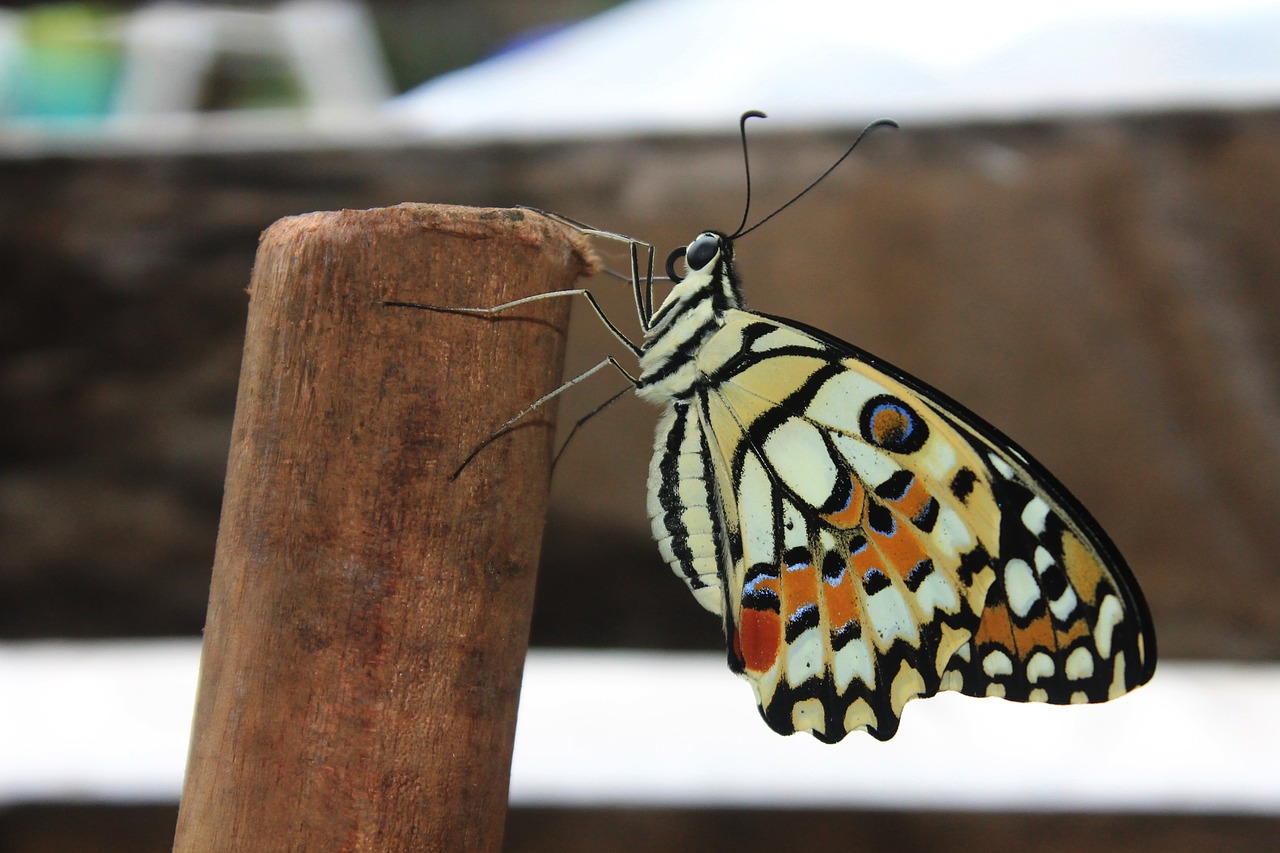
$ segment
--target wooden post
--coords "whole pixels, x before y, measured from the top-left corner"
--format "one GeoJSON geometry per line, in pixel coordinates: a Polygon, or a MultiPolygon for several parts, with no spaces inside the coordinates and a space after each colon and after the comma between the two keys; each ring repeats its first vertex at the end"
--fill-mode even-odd
{"type": "Polygon", "coordinates": [[[552,416],[550,408],[484,450],[455,482],[447,478],[468,452],[500,423],[560,381],[568,300],[549,300],[514,310],[504,321],[384,306],[385,299],[453,306],[483,306],[570,286],[596,262],[578,236],[544,217],[521,211],[403,205],[385,209],[312,214],[278,221],[262,237],[252,279],[248,326],[204,642],[196,715],[174,849],[183,853],[222,851],[497,851],[501,847],[515,717],[545,511],[552,416]]]}

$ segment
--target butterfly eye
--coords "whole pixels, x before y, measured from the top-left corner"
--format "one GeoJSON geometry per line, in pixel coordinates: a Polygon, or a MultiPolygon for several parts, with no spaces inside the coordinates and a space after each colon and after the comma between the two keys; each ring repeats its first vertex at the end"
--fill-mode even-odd
{"type": "Polygon", "coordinates": [[[708,233],[700,236],[688,246],[685,259],[687,268],[691,271],[701,270],[711,263],[719,253],[721,248],[720,238],[713,234],[708,233]]]}
{"type": "Polygon", "coordinates": [[[687,272],[695,272],[704,269],[720,252],[722,245],[720,239],[716,234],[707,233],[698,237],[687,247],[678,248],[672,251],[666,262],[666,269],[670,280],[675,283],[682,281],[684,277],[677,274],[675,270],[675,262],[683,256],[687,272]]]}

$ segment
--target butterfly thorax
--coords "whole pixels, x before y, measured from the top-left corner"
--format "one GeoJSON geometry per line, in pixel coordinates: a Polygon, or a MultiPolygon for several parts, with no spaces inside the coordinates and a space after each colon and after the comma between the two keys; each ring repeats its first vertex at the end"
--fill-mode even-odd
{"type": "Polygon", "coordinates": [[[695,364],[695,357],[701,346],[723,326],[728,311],[745,307],[740,286],[733,264],[732,243],[716,232],[706,232],[689,246],[691,251],[705,238],[714,237],[718,252],[700,268],[690,268],[687,276],[677,282],[651,318],[642,348],[637,393],[643,398],[656,402],[663,402],[688,396],[699,383],[701,376],[695,364]]]}

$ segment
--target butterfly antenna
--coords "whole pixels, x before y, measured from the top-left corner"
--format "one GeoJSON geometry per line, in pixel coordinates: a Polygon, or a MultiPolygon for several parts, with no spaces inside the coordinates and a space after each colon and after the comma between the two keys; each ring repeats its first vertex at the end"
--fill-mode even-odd
{"type": "MultiPolygon", "coordinates": [[[[742,226],[728,239],[733,240],[741,237],[753,231],[792,205],[820,183],[848,158],[863,139],[872,131],[883,126],[898,128],[898,123],[891,119],[879,119],[868,124],[840,157],[820,175],[788,201],[745,230],[742,226]]],[[[743,125],[748,116],[755,115],[763,117],[763,113],[756,112],[743,115],[743,125]]],[[[744,152],[745,158],[745,126],[743,132],[744,152]]],[[[750,195],[749,174],[748,176],[748,203],[750,195]]],[[[747,218],[744,212],[743,226],[747,218]]]]}
{"type": "Polygon", "coordinates": [[[740,235],[747,222],[751,201],[751,181],[746,130],[746,124],[749,118],[767,118],[766,114],[757,110],[750,110],[742,114],[740,118],[740,134],[742,145],[746,190],[746,197],[742,219],[733,236],[740,235]]]}

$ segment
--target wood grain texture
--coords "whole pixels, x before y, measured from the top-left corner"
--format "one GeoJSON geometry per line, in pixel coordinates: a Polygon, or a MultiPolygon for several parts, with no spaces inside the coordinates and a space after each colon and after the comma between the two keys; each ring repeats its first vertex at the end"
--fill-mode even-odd
{"type": "Polygon", "coordinates": [[[577,236],[544,218],[519,211],[404,205],[391,208],[313,214],[280,220],[264,233],[254,268],[246,339],[210,598],[192,743],[175,844],[180,852],[295,850],[500,850],[515,718],[547,493],[551,406],[486,449],[456,482],[447,478],[467,452],[513,412],[557,385],[561,374],[567,300],[542,301],[495,320],[383,306],[384,299],[478,307],[569,286],[595,262],[577,236]]]}

